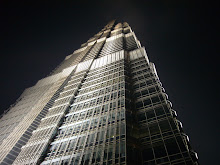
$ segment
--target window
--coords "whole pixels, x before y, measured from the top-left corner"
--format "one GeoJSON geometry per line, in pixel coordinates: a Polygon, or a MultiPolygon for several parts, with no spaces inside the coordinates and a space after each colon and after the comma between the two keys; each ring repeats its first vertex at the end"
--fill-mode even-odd
{"type": "Polygon", "coordinates": [[[144,96],[150,93],[148,91],[146,88],[145,90],[141,91],[141,94],[144,96]]]}
{"type": "Polygon", "coordinates": [[[141,121],[139,122],[146,120],[145,113],[141,113],[143,114],[138,114],[137,117],[138,117],[138,121],[141,121]]]}
{"type": "Polygon", "coordinates": [[[154,158],[152,148],[147,148],[142,151],[142,156],[144,160],[145,161],[146,161],[150,160],[154,158]]]}
{"type": "Polygon", "coordinates": [[[166,152],[164,145],[162,141],[154,143],[153,142],[153,147],[156,159],[157,158],[163,157],[167,155],[166,152]]]}
{"type": "Polygon", "coordinates": [[[145,100],[144,101],[144,106],[149,106],[151,104],[151,100],[149,98],[145,100]]]}
{"type": "Polygon", "coordinates": [[[160,100],[158,96],[155,96],[151,98],[151,99],[153,103],[157,103],[161,101],[160,100]]]}
{"type": "Polygon", "coordinates": [[[125,141],[122,141],[120,145],[120,155],[121,159],[123,157],[125,157],[125,141]]]}
{"type": "Polygon", "coordinates": [[[182,152],[187,151],[186,145],[183,140],[182,137],[178,136],[176,138],[179,146],[182,152]]]}
{"type": "Polygon", "coordinates": [[[175,138],[173,138],[165,140],[165,144],[169,155],[175,154],[180,152],[180,150],[179,149],[176,141],[175,138]]]}
{"type": "Polygon", "coordinates": [[[137,98],[141,96],[141,94],[142,93],[138,92],[133,95],[137,98]]]}
{"type": "Polygon", "coordinates": [[[151,111],[147,111],[146,114],[148,120],[155,117],[155,115],[154,110],[149,110],[151,111]]]}
{"type": "Polygon", "coordinates": [[[136,104],[136,108],[140,108],[144,106],[143,105],[142,100],[141,102],[137,102],[136,104]]]}
{"type": "Polygon", "coordinates": [[[170,127],[168,120],[162,120],[164,121],[160,121],[159,124],[160,128],[162,132],[170,131],[171,128],[170,127]]]}
{"type": "Polygon", "coordinates": [[[125,124],[123,122],[121,125],[120,131],[121,135],[125,135],[125,124]]]}
{"type": "Polygon", "coordinates": [[[152,135],[160,133],[160,131],[157,123],[149,125],[149,129],[151,134],[152,137],[152,135]]]}
{"type": "Polygon", "coordinates": [[[165,113],[163,109],[163,107],[156,107],[155,110],[157,116],[164,115],[165,113]]]}
{"type": "Polygon", "coordinates": [[[67,152],[69,151],[73,151],[76,141],[76,139],[74,139],[69,142],[69,147],[66,149],[68,149],[67,152]]]}

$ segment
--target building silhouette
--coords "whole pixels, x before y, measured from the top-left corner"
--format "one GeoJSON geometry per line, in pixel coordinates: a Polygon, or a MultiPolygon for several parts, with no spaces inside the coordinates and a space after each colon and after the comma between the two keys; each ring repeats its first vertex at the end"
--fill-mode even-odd
{"type": "Polygon", "coordinates": [[[158,164],[165,165],[197,165],[198,161],[197,156],[190,146],[188,136],[183,132],[181,123],[177,118],[176,111],[172,110],[172,105],[158,77],[154,64],[150,62],[144,47],[142,47],[128,23],[117,23],[111,20],[106,26],[70,55],[66,57],[62,63],[50,73],[50,75],[40,80],[32,87],[26,89],[16,102],[2,115],[0,123],[0,159],[1,165],[15,164],[18,165],[22,164],[65,165],[86,165],[91,164],[95,165],[120,164],[137,165],[141,164],[148,165],[158,164]]]}

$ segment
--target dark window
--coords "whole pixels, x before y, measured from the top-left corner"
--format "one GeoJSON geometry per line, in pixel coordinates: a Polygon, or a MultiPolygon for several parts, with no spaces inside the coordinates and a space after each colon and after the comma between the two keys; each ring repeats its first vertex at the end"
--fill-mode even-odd
{"type": "Polygon", "coordinates": [[[164,106],[164,109],[166,113],[170,113],[170,112],[167,106],[164,106]]]}
{"type": "Polygon", "coordinates": [[[170,130],[170,126],[168,121],[166,120],[162,120],[164,121],[160,121],[159,124],[160,128],[162,132],[166,132],[166,131],[170,130]]]}
{"type": "Polygon", "coordinates": [[[156,159],[157,158],[163,157],[167,155],[166,152],[163,142],[161,141],[162,142],[153,143],[153,147],[156,159]]]}
{"type": "Polygon", "coordinates": [[[143,160],[146,161],[150,160],[154,158],[152,148],[146,148],[148,149],[144,149],[142,153],[143,160]]]}
{"type": "Polygon", "coordinates": [[[170,119],[169,121],[171,126],[173,130],[177,129],[177,128],[176,124],[175,124],[173,119],[170,119]]]}
{"type": "Polygon", "coordinates": [[[162,102],[164,99],[164,98],[160,93],[159,97],[162,102]]]}
{"type": "Polygon", "coordinates": [[[146,90],[148,89],[144,90],[141,92],[143,96],[148,94],[148,90],[146,90]]]}
{"type": "Polygon", "coordinates": [[[139,88],[139,84],[135,84],[137,85],[134,85],[134,89],[135,89],[139,88]]]}
{"type": "Polygon", "coordinates": [[[151,98],[153,103],[156,103],[160,101],[159,97],[157,96],[155,96],[151,98]]]}
{"type": "Polygon", "coordinates": [[[146,79],[150,77],[150,74],[145,74],[144,76],[146,79]]]}
{"type": "Polygon", "coordinates": [[[138,92],[134,94],[136,98],[137,97],[141,96],[141,94],[142,93],[138,92]]]}
{"type": "Polygon", "coordinates": [[[160,131],[157,123],[149,125],[149,129],[151,134],[152,135],[160,133],[160,131]]]}
{"type": "Polygon", "coordinates": [[[140,80],[145,79],[143,78],[145,77],[141,76],[137,78],[140,80]]]}
{"type": "Polygon", "coordinates": [[[136,102],[136,108],[140,108],[143,107],[143,103],[142,102],[138,102],[137,104],[136,102]]]}
{"type": "Polygon", "coordinates": [[[152,84],[152,80],[147,80],[149,81],[146,81],[147,86],[148,85],[152,84]]]}
{"type": "Polygon", "coordinates": [[[151,104],[151,100],[150,99],[146,99],[145,101],[144,99],[144,106],[147,106],[151,104]]]}
{"type": "Polygon", "coordinates": [[[149,88],[149,93],[152,93],[156,91],[154,87],[153,88],[149,88]]]}
{"type": "Polygon", "coordinates": [[[180,152],[177,144],[175,139],[173,138],[165,140],[165,144],[169,155],[175,154],[180,152]]]}
{"type": "Polygon", "coordinates": [[[184,144],[183,139],[179,136],[177,137],[176,137],[178,144],[182,152],[183,150],[183,152],[186,151],[187,151],[186,145],[184,144]]]}
{"type": "Polygon", "coordinates": [[[141,136],[140,134],[141,137],[148,136],[149,136],[149,131],[147,127],[142,127],[140,128],[140,132],[141,136]]]}
{"type": "Polygon", "coordinates": [[[141,121],[146,120],[145,113],[141,113],[143,114],[138,114],[138,121],[141,121]]]}
{"type": "Polygon", "coordinates": [[[154,110],[149,110],[151,111],[146,112],[147,118],[148,119],[154,118],[155,116],[154,110]]]}
{"type": "Polygon", "coordinates": [[[165,114],[164,109],[163,111],[163,107],[157,107],[156,109],[155,107],[155,112],[157,116],[159,116],[165,114]]]}

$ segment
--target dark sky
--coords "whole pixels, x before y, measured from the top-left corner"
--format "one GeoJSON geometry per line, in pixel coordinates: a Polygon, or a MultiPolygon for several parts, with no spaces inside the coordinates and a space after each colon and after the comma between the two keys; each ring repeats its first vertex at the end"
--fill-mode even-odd
{"type": "Polygon", "coordinates": [[[201,165],[211,165],[218,164],[220,131],[218,119],[220,115],[219,102],[219,95],[220,91],[218,82],[219,78],[217,52],[217,41],[219,34],[217,25],[219,18],[217,5],[209,3],[193,3],[189,1],[158,1],[152,0],[138,1],[104,0],[96,1],[94,0],[78,2],[74,0],[70,1],[65,0],[55,1],[39,1],[25,2],[20,0],[16,2],[4,0],[0,0],[0,51],[1,83],[0,87],[1,95],[1,112],[16,100],[25,88],[32,86],[40,79],[47,75],[68,55],[78,48],[91,37],[100,30],[112,19],[118,19],[118,21],[127,21],[130,25],[143,46],[145,46],[151,61],[155,63],[160,78],[173,105],[178,114],[178,119],[182,121],[185,132],[189,135],[192,146],[198,154],[201,165]]]}

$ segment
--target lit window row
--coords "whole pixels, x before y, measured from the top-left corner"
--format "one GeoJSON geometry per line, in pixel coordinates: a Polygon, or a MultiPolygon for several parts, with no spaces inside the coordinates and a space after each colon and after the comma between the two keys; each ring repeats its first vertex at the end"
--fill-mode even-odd
{"type": "Polygon", "coordinates": [[[101,96],[102,98],[104,94],[105,95],[104,98],[105,96],[104,102],[118,98],[125,96],[125,90],[123,89],[119,90],[121,91],[116,90],[118,91],[111,91],[111,90],[110,86],[109,88],[103,88],[100,90],[92,92],[94,93],[89,93],[86,95],[80,95],[79,97],[75,98],[77,99],[73,102],[76,103],[88,100],[90,101],[90,99],[91,99],[93,103],[90,103],[94,105],[96,104],[96,99],[98,103],[99,102],[100,102],[101,96]]]}
{"type": "Polygon", "coordinates": [[[100,74],[89,76],[88,77],[86,80],[87,81],[82,84],[85,86],[90,86],[91,83],[91,85],[95,82],[93,81],[97,81],[97,83],[100,82],[106,81],[110,79],[117,78],[115,77],[120,77],[125,75],[125,71],[123,70],[120,71],[115,73],[114,73],[106,75],[106,74],[104,75],[103,71],[102,74],[100,74]]]}
{"type": "Polygon", "coordinates": [[[126,83],[124,82],[119,83],[121,82],[115,82],[115,84],[111,81],[107,81],[109,82],[106,82],[102,84],[95,85],[91,87],[80,89],[79,94],[83,94],[88,93],[92,91],[99,90],[103,88],[112,87],[118,87],[118,89],[125,88],[126,83]]]}
{"type": "Polygon", "coordinates": [[[50,125],[56,124],[60,119],[60,115],[56,115],[58,116],[52,116],[54,117],[47,118],[44,120],[42,120],[39,126],[39,128],[50,125]]]}
{"type": "MultiPolygon", "coordinates": [[[[117,105],[118,108],[122,106],[122,100],[124,100],[122,95],[122,99],[118,99],[118,97],[117,95],[114,95],[114,92],[111,96],[110,94],[97,98],[97,99],[90,100],[89,102],[85,102],[77,104],[73,104],[73,106],[70,111],[70,112],[74,112],[79,111],[84,109],[88,109],[95,106],[105,103],[108,103],[109,101],[112,102],[117,102],[117,98],[118,100],[118,104],[114,104],[116,105],[115,106],[117,105]],[[115,100],[114,98],[115,96],[115,100]],[[111,97],[112,96],[114,97],[111,97]]],[[[121,97],[121,93],[120,95],[121,97]]]]}
{"type": "Polygon", "coordinates": [[[85,87],[93,86],[95,84],[101,84],[108,83],[106,84],[113,82],[114,85],[116,82],[120,82],[124,80],[125,80],[125,76],[123,75],[119,77],[112,78],[112,76],[110,76],[98,79],[95,81],[90,81],[92,82],[82,84],[82,88],[87,88],[85,87]]]}
{"type": "Polygon", "coordinates": [[[114,65],[109,66],[112,67],[108,69],[108,68],[103,67],[99,69],[95,69],[95,71],[91,71],[89,72],[87,78],[85,79],[89,81],[100,77],[112,74],[119,72],[120,72],[122,71],[123,72],[119,74],[122,74],[123,73],[124,69],[125,71],[127,67],[122,63],[121,64],[119,63],[118,65],[120,64],[120,66],[114,65]]]}
{"type": "Polygon", "coordinates": [[[85,134],[89,131],[89,132],[96,131],[104,127],[114,125],[114,124],[125,120],[125,114],[124,110],[120,110],[116,111],[112,111],[107,114],[103,114],[102,116],[98,117],[91,118],[90,120],[86,120],[79,123],[70,123],[69,125],[65,125],[65,123],[60,129],[56,139],[70,137],[78,135],[85,134]]]}
{"type": "MultiPolygon", "coordinates": [[[[125,140],[121,140],[121,141],[116,142],[116,144],[111,144],[104,146],[99,146],[95,147],[91,150],[85,150],[83,153],[81,152],[73,155],[68,158],[56,161],[53,162],[52,165],[59,165],[60,163],[63,165],[68,165],[66,164],[73,165],[86,165],[93,164],[91,165],[99,164],[99,163],[104,165],[109,164],[117,164],[125,165],[125,140]]],[[[50,163],[50,161],[47,161],[43,162],[43,165],[49,165],[50,163]]]]}
{"type": "Polygon", "coordinates": [[[67,155],[74,153],[80,152],[82,150],[92,149],[95,146],[108,146],[108,144],[114,143],[119,140],[125,138],[125,124],[124,122],[120,122],[113,125],[99,129],[95,131],[90,131],[89,134],[83,134],[79,136],[72,136],[71,138],[67,138],[61,141],[55,141],[52,145],[46,159],[50,159],[54,156],[56,156],[60,155],[64,153],[67,155]]]}

